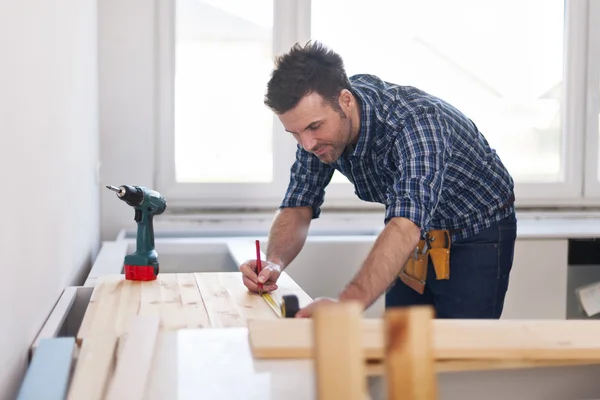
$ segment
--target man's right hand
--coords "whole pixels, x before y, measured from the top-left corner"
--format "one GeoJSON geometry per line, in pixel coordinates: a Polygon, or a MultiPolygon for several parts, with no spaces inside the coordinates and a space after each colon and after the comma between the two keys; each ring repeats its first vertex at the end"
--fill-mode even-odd
{"type": "Polygon", "coordinates": [[[243,284],[252,292],[258,293],[259,290],[258,285],[259,282],[263,284],[262,292],[269,292],[277,289],[277,285],[276,283],[281,273],[282,269],[278,264],[266,261],[261,261],[262,270],[259,275],[256,274],[257,264],[254,258],[243,263],[239,268],[243,276],[243,284]]]}

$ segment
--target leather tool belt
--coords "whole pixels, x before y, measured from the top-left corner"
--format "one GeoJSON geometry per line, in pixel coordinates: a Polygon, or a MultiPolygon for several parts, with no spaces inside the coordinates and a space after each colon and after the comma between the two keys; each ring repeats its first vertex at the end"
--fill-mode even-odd
{"type": "Polygon", "coordinates": [[[429,259],[431,257],[437,280],[449,279],[450,275],[450,253],[451,239],[449,230],[431,230],[425,235],[425,239],[421,239],[418,244],[413,253],[399,274],[399,278],[407,285],[419,293],[423,294],[426,282],[429,259]]]}

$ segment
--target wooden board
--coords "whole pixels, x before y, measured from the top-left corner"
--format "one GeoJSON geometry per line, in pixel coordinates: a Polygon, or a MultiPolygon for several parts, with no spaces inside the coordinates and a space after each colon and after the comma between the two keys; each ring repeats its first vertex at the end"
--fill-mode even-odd
{"type": "MultiPolygon", "coordinates": [[[[249,292],[243,284],[240,272],[226,273],[187,273],[159,274],[156,281],[142,282],[125,280],[124,275],[108,275],[99,277],[77,336],[77,342],[80,346],[84,339],[93,334],[104,333],[121,337],[130,325],[133,317],[155,315],[160,317],[160,329],[168,331],[184,328],[237,327],[246,326],[247,319],[277,319],[277,317],[262,297],[249,292]]],[[[279,279],[279,289],[271,294],[277,302],[285,294],[297,294],[301,305],[307,305],[312,299],[284,272],[279,279]]]]}
{"type": "MultiPolygon", "coordinates": [[[[207,311],[212,327],[218,328],[227,327],[245,327],[248,319],[273,319],[277,316],[262,297],[249,292],[241,282],[241,273],[220,273],[216,274],[196,273],[195,277],[207,311]]],[[[278,280],[278,290],[271,292],[273,299],[279,304],[284,294],[295,294],[299,299],[301,306],[306,305],[311,301],[310,297],[286,274],[282,274],[278,280]]]]}
{"type": "MultiPolygon", "coordinates": [[[[518,363],[526,366],[587,364],[600,363],[600,321],[590,320],[549,320],[533,321],[511,320],[433,320],[434,350],[436,361],[457,362],[461,363],[470,362],[503,364],[518,363]]],[[[308,319],[296,319],[294,320],[257,320],[249,321],[249,337],[253,353],[256,358],[309,358],[313,357],[311,327],[312,321],[308,319]]],[[[363,348],[366,360],[381,361],[383,357],[383,325],[381,319],[364,319],[363,324],[363,348]]]]}
{"type": "Polygon", "coordinates": [[[86,339],[82,346],[73,375],[68,395],[67,400],[103,400],[105,397],[106,389],[112,375],[115,363],[115,353],[118,339],[115,335],[101,334],[86,339]]]}
{"type": "Polygon", "coordinates": [[[136,316],[133,320],[117,360],[114,374],[107,393],[106,400],[118,400],[122,399],[135,400],[143,400],[146,392],[147,383],[149,379],[149,373],[153,359],[158,334],[159,320],[158,316],[136,316]]]}
{"type": "MultiPolygon", "coordinates": [[[[536,368],[559,367],[595,365],[600,364],[600,361],[586,360],[541,360],[537,361],[519,360],[462,360],[436,360],[435,367],[437,373],[447,373],[477,371],[493,371],[536,368]]],[[[370,377],[375,377],[384,375],[385,371],[385,366],[382,360],[372,360],[366,362],[366,375],[370,377]]]]}

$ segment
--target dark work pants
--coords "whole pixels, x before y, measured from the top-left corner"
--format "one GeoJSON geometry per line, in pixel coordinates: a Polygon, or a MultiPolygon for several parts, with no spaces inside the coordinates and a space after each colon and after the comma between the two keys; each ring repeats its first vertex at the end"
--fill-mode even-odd
{"type": "Polygon", "coordinates": [[[513,260],[517,221],[514,212],[510,216],[473,236],[452,242],[450,252],[450,280],[436,280],[433,264],[429,261],[425,290],[422,296],[398,279],[386,294],[386,308],[423,304],[434,305],[436,318],[477,318],[498,319],[501,315],[513,260]]]}

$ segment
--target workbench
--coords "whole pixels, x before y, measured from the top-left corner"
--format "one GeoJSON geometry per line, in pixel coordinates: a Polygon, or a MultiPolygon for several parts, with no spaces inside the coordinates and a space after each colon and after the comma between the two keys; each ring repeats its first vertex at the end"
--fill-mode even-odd
{"type": "MultiPolygon", "coordinates": [[[[313,359],[309,356],[287,357],[256,357],[249,338],[251,326],[258,327],[253,333],[279,340],[300,335],[288,348],[304,345],[308,333],[271,330],[261,334],[259,324],[276,324],[279,319],[263,298],[247,291],[238,272],[221,273],[186,273],[162,274],[153,282],[126,282],[123,275],[109,274],[97,277],[83,317],[72,338],[76,348],[73,373],[68,382],[69,399],[95,400],[118,398],[153,400],[172,399],[315,399],[315,376],[313,359]]],[[[547,337],[539,340],[550,342],[562,336],[574,339],[564,346],[574,346],[580,343],[590,346],[591,352],[574,351],[578,356],[572,359],[546,360],[540,362],[523,359],[500,363],[491,363],[480,359],[437,362],[440,399],[480,398],[491,399],[581,399],[600,398],[600,325],[584,325],[574,322],[561,332],[549,332],[547,337]],[[591,332],[581,332],[584,327],[593,328],[591,332]]],[[[302,307],[312,300],[285,272],[279,279],[279,289],[272,294],[277,302],[285,294],[296,294],[302,307]]],[[[367,367],[370,394],[373,399],[383,399],[385,386],[380,365],[367,367]]],[[[506,330],[507,324],[498,325],[496,341],[507,341],[513,336],[515,346],[523,345],[523,352],[528,353],[533,343],[523,341],[506,330]]],[[[44,390],[42,385],[35,385],[35,371],[48,371],[48,360],[42,370],[34,361],[23,387],[44,390]]],[[[451,336],[445,335],[442,340],[445,350],[459,354],[464,342],[453,349],[451,336]]],[[[36,345],[48,345],[42,339],[36,345]]]]}

